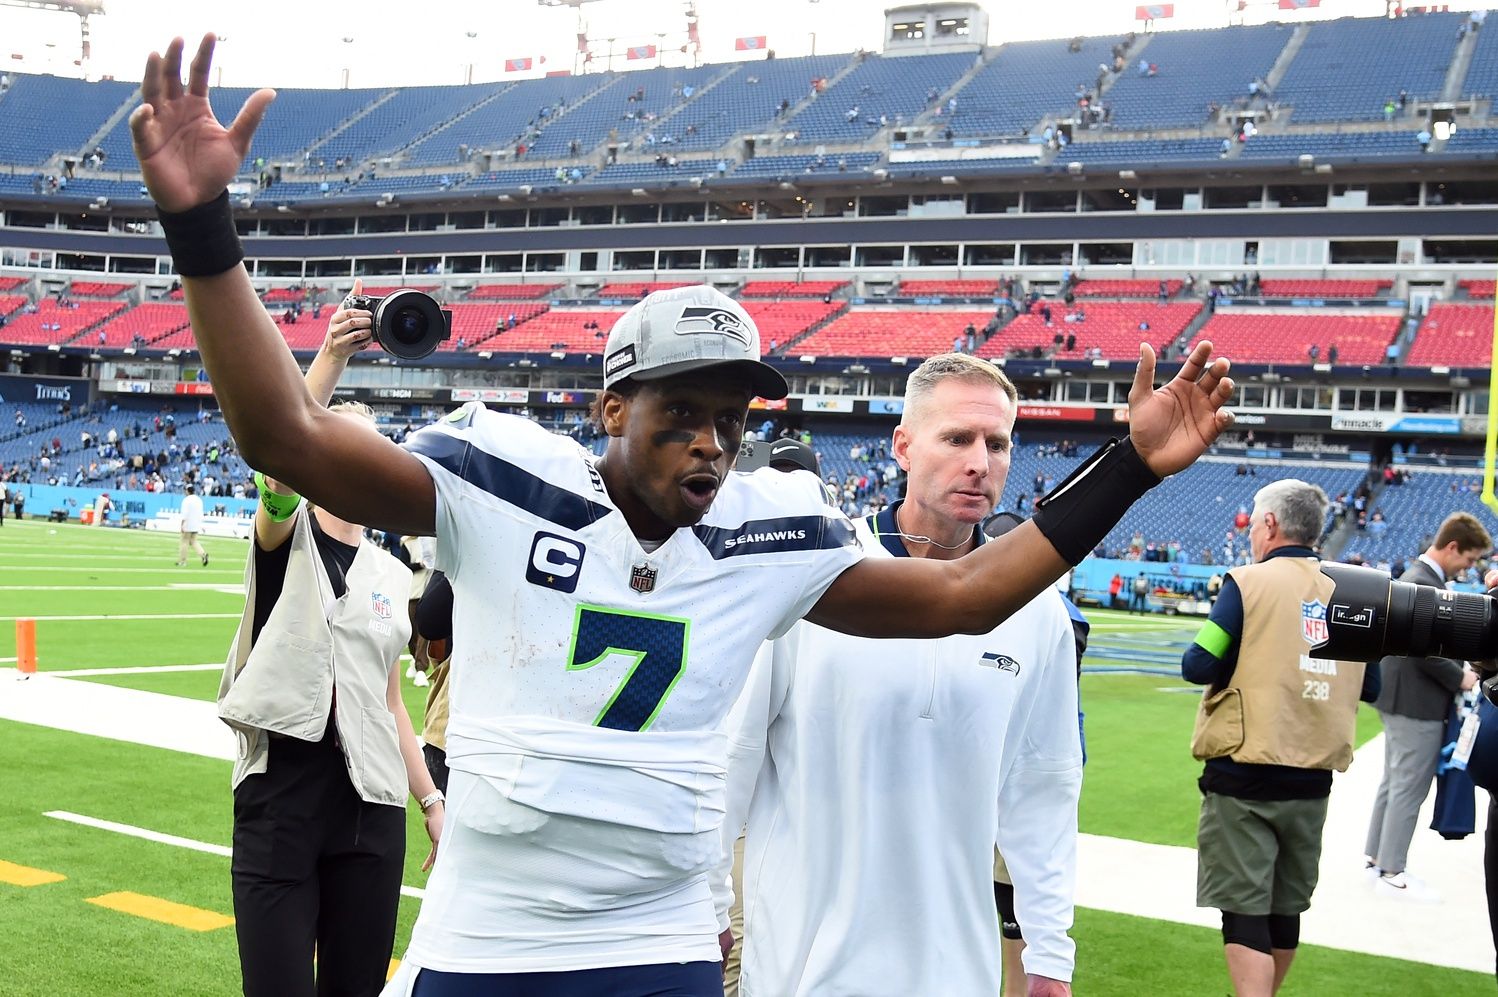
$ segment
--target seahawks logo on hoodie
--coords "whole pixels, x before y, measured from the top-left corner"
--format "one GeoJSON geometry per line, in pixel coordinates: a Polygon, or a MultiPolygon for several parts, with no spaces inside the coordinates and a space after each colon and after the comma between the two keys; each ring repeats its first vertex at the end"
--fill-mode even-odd
{"type": "Polygon", "coordinates": [[[993,652],[985,652],[980,658],[980,665],[998,670],[1011,672],[1017,675],[1021,668],[1020,664],[1010,656],[993,652]]]}

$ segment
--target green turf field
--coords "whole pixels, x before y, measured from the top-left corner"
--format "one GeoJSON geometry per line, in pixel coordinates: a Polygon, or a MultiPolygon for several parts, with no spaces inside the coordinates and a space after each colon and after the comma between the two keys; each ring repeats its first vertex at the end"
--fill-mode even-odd
{"type": "MultiPolygon", "coordinates": [[[[0,770],[0,861],[62,876],[61,880],[28,887],[10,885],[0,864],[0,995],[227,995],[239,992],[233,927],[193,931],[89,903],[103,895],[127,891],[225,915],[231,913],[227,857],[43,816],[61,810],[221,847],[230,843],[229,763],[182,753],[0,720],[4,765],[0,770]]],[[[240,612],[244,542],[208,538],[211,565],[175,568],[176,536],[7,520],[0,532],[0,659],[14,658],[14,617],[37,616],[42,671],[205,664],[222,660],[240,612]]],[[[1089,674],[1082,681],[1090,753],[1081,813],[1083,831],[1167,844],[1192,845],[1198,798],[1194,783],[1198,770],[1186,749],[1197,697],[1169,675],[1089,674]]],[[[1078,993],[1100,997],[1198,997],[1229,992],[1217,931],[1093,910],[1077,911],[1078,993]]],[[[1491,977],[1306,945],[1284,995],[1438,996],[1491,992],[1491,977]]],[[[94,675],[85,680],[201,700],[213,699],[219,675],[202,670],[94,675]]],[[[1095,627],[1189,634],[1192,623],[1096,613],[1095,627]]],[[[406,885],[424,886],[425,837],[414,816],[409,822],[406,885]]],[[[417,908],[417,900],[402,898],[396,951],[403,951],[417,908]]],[[[407,704],[419,725],[424,691],[405,685],[407,704]]],[[[1377,731],[1374,716],[1359,728],[1364,739],[1377,731]]]]}

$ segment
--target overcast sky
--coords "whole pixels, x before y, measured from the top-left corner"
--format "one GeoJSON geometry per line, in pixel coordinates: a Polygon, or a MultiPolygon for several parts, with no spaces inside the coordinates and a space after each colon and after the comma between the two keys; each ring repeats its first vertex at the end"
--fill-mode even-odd
{"type": "MultiPolygon", "coordinates": [[[[92,58],[86,75],[138,81],[145,56],[179,33],[193,42],[209,29],[226,38],[217,57],[215,80],[229,86],[339,87],[347,67],[351,86],[462,83],[472,65],[474,80],[510,79],[573,67],[578,15],[574,9],[543,7],[534,0],[364,0],[357,4],[324,0],[229,2],[225,0],[104,0],[105,13],[91,18],[92,58]],[[535,59],[533,73],[505,74],[505,58],[535,59]]],[[[698,0],[704,62],[722,62],[746,57],[734,50],[735,37],[764,35],[779,56],[842,52],[881,48],[884,3],[863,0],[698,0]]],[[[985,0],[991,20],[988,42],[1085,34],[1120,33],[1134,27],[1135,0],[985,0]]],[[[0,7],[0,62],[16,71],[78,76],[79,19],[67,13],[0,7]]],[[[672,51],[685,43],[685,3],[680,0],[597,0],[581,8],[590,38],[602,46],[612,37],[618,52],[631,45],[657,44],[672,51]]],[[[1321,10],[1280,12],[1274,0],[1249,0],[1248,22],[1382,14],[1384,0],[1322,0],[1321,10]]],[[[1237,0],[1175,0],[1175,19],[1157,22],[1157,28],[1223,26],[1237,0]]],[[[655,62],[626,64],[621,55],[614,68],[647,68],[655,62]]]]}

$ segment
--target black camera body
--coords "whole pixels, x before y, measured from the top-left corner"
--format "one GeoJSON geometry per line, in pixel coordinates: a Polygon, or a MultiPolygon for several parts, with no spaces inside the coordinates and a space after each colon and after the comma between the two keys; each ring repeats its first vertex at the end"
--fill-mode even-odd
{"type": "Polygon", "coordinates": [[[1484,594],[1459,592],[1391,580],[1389,574],[1373,569],[1323,561],[1321,571],[1335,583],[1327,615],[1329,640],[1315,650],[1318,657],[1356,661],[1373,661],[1387,655],[1438,656],[1469,660],[1487,659],[1498,655],[1498,602],[1484,594]]]}
{"type": "Polygon", "coordinates": [[[381,297],[351,294],[343,301],[343,308],[371,311],[373,337],[380,347],[392,356],[405,360],[416,360],[430,355],[444,341],[451,337],[452,311],[443,309],[431,295],[414,289],[402,288],[381,297]]]}

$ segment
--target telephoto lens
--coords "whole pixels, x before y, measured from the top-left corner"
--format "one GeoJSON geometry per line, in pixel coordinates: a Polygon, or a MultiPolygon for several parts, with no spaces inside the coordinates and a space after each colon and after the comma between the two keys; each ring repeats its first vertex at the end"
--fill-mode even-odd
{"type": "Polygon", "coordinates": [[[1323,561],[1321,571],[1335,582],[1327,613],[1329,641],[1314,650],[1317,658],[1369,662],[1388,655],[1420,657],[1439,656],[1462,660],[1490,659],[1498,648],[1498,620],[1492,597],[1394,581],[1381,570],[1323,561]]]}

